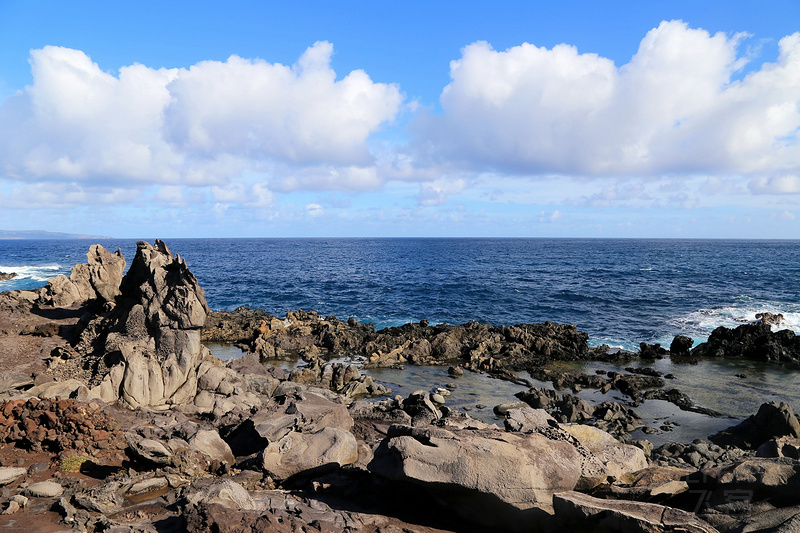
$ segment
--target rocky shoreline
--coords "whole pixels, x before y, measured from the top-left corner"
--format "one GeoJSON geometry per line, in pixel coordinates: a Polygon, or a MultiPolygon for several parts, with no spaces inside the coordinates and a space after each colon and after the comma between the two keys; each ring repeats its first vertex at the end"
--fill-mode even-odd
{"type": "Polygon", "coordinates": [[[656,370],[636,368],[590,375],[545,368],[550,361],[601,360],[619,363],[667,357],[686,362],[709,357],[743,357],[779,363],[800,361],[800,342],[792,332],[770,330],[780,316],[763,316],[757,323],[715,330],[706,342],[693,348],[691,339],[676,337],[669,349],[643,344],[638,354],[588,347],[588,336],[574,326],[551,323],[495,326],[473,322],[461,325],[418,323],[377,331],[370,325],[297,310],[280,319],[261,310],[210,311],[202,288],[183,259],[158,240],[152,245],[141,241],[127,274],[123,256],[93,245],[85,262],[37,291],[0,292],[0,525],[12,531],[363,531],[367,532],[434,531],[795,531],[800,524],[800,422],[787,403],[765,403],[753,416],[706,439],[658,446],[630,436],[641,424],[634,407],[649,399],[667,400],[682,408],[714,416],[720,414],[696,405],[656,370]],[[405,365],[445,365],[455,380],[462,372],[482,372],[525,386],[515,399],[493,407],[499,424],[487,424],[448,407],[447,388],[423,390],[397,397],[369,375],[370,368],[401,368],[405,365]],[[226,363],[214,357],[203,342],[236,343],[251,354],[226,363]],[[617,390],[624,400],[591,404],[575,395],[580,389],[617,390]],[[299,357],[306,363],[289,371],[274,365],[282,359],[299,357]],[[553,389],[536,387],[519,372],[553,384],[553,389]]]}

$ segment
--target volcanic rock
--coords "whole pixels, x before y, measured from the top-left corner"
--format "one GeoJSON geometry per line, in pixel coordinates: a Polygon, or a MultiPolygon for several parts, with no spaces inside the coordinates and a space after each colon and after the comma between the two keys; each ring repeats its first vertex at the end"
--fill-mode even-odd
{"type": "Polygon", "coordinates": [[[719,327],[713,330],[707,341],[700,344],[691,351],[691,355],[695,357],[722,357],[733,358],[737,357],[765,361],[800,361],[800,339],[792,330],[783,330],[772,332],[770,324],[764,321],[741,325],[733,329],[719,327]]]}
{"type": "Polygon", "coordinates": [[[688,512],[652,503],[635,502],[600,499],[577,492],[563,492],[554,496],[553,501],[557,523],[573,531],[617,531],[649,533],[673,532],[698,533],[717,533],[716,529],[688,512]]]}
{"type": "Polygon", "coordinates": [[[767,441],[780,437],[786,436],[794,438],[800,438],[800,423],[790,405],[786,403],[769,402],[761,405],[757,413],[749,417],[737,425],[724,430],[710,437],[711,440],[720,445],[731,445],[746,449],[756,449],[767,441]]]}
{"type": "Polygon", "coordinates": [[[669,350],[672,355],[681,356],[690,356],[690,351],[694,343],[694,341],[691,337],[680,335],[675,336],[671,344],[669,350]]]}
{"type": "Polygon", "coordinates": [[[163,242],[156,240],[155,247],[146,242],[137,242],[137,252],[129,270],[121,282],[117,308],[109,315],[96,318],[83,330],[77,347],[87,359],[84,363],[92,366],[91,384],[95,385],[93,392],[106,402],[119,400],[131,407],[147,406],[154,407],[191,402],[198,391],[198,367],[208,352],[200,343],[200,330],[203,326],[208,309],[203,290],[180,256],[175,258],[163,242]]]}
{"type": "Polygon", "coordinates": [[[38,304],[56,307],[69,307],[76,304],[83,304],[92,300],[96,300],[102,303],[113,303],[115,299],[120,293],[120,283],[122,279],[126,263],[119,249],[114,253],[108,252],[103,246],[96,244],[91,246],[87,255],[87,263],[74,266],[69,277],[62,275],[50,280],[47,286],[40,291],[38,304]]]}
{"type": "Polygon", "coordinates": [[[392,426],[387,437],[378,448],[369,466],[370,470],[388,479],[410,481],[435,486],[440,490],[468,489],[486,495],[493,495],[510,505],[522,510],[534,507],[546,508],[550,506],[553,493],[573,489],[581,476],[580,455],[573,445],[566,441],[553,441],[537,433],[526,435],[488,430],[446,430],[433,427],[415,428],[404,426],[392,426]]]}
{"type": "Polygon", "coordinates": [[[312,433],[300,433],[292,431],[277,441],[272,443],[265,448],[262,455],[262,465],[265,472],[275,478],[280,479],[286,479],[313,469],[317,473],[355,463],[358,459],[358,448],[356,440],[352,433],[334,427],[326,427],[312,433]]]}

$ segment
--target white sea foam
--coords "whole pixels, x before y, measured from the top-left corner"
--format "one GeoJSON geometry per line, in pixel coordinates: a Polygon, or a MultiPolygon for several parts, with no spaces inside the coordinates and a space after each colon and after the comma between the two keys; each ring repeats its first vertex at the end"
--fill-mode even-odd
{"type": "Polygon", "coordinates": [[[678,330],[690,336],[699,337],[703,340],[716,328],[720,326],[734,328],[740,325],[756,321],[755,314],[766,312],[777,314],[782,314],[784,318],[781,324],[772,326],[773,331],[788,329],[800,334],[800,306],[793,304],[789,305],[785,304],[747,302],[740,306],[728,306],[710,309],[703,308],[671,321],[672,325],[678,330]]]}
{"type": "Polygon", "coordinates": [[[49,279],[53,278],[60,274],[69,274],[69,270],[57,264],[52,264],[48,265],[33,265],[11,266],[0,265],[0,272],[9,273],[16,273],[15,277],[4,283],[11,283],[15,281],[29,280],[30,281],[45,282],[49,279]]]}

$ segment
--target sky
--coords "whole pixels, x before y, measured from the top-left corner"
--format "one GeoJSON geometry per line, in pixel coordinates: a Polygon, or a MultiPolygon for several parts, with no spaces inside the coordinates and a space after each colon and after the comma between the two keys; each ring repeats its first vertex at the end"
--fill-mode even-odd
{"type": "Polygon", "coordinates": [[[757,2],[736,1],[386,2],[135,1],[119,2],[0,0],[0,229],[54,231],[131,238],[224,237],[546,237],[669,238],[800,238],[800,0],[757,2]]]}

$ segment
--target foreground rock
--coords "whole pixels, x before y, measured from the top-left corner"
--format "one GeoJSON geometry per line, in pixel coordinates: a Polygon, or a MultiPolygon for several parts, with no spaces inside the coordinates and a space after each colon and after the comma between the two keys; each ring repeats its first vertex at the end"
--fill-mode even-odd
{"type": "Polygon", "coordinates": [[[658,533],[662,532],[717,533],[716,529],[690,513],[656,504],[599,499],[576,492],[566,492],[555,495],[553,502],[559,524],[575,531],[614,531],[658,533]]]}

